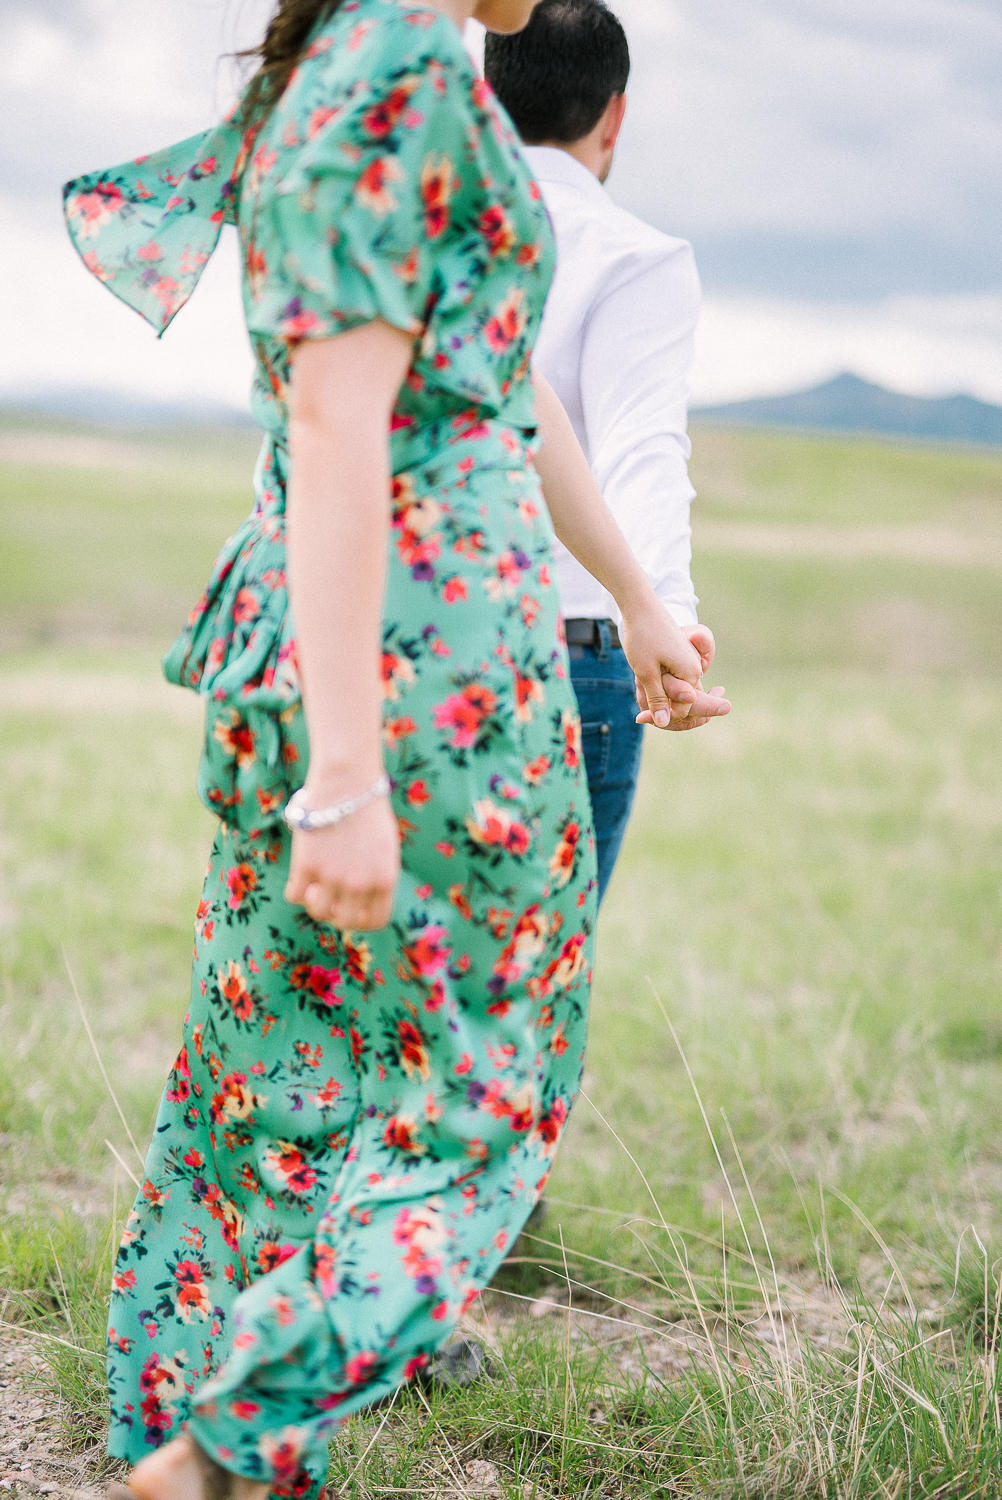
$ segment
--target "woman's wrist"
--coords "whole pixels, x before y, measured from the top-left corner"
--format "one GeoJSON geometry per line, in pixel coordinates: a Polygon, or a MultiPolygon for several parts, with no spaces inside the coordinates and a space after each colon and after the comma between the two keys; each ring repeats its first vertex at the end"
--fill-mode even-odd
{"type": "Polygon", "coordinates": [[[310,807],[324,807],[360,794],[373,785],[384,772],[382,753],[369,753],[318,761],[312,756],[304,788],[305,797],[310,807]]]}
{"type": "Polygon", "coordinates": [[[658,609],[659,602],[647,575],[638,563],[630,571],[629,576],[619,581],[617,589],[610,589],[622,616],[626,620],[640,617],[658,609]]]}
{"type": "Polygon", "coordinates": [[[622,599],[616,598],[626,629],[637,629],[649,623],[663,629],[666,618],[672,627],[677,628],[676,623],[660,602],[645,575],[642,584],[632,589],[622,599]]]}
{"type": "Polygon", "coordinates": [[[350,797],[344,797],[324,806],[311,805],[308,790],[305,786],[292,795],[285,809],[284,816],[286,824],[295,831],[310,832],[333,826],[358,813],[376,801],[389,795],[392,786],[388,777],[384,772],[365,790],[350,797]]]}

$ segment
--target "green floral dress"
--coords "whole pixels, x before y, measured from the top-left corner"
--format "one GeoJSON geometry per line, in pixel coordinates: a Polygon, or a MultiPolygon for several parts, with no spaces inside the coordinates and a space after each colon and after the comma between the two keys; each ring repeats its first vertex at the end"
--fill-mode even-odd
{"type": "Polygon", "coordinates": [[[239,225],[246,314],[257,363],[253,410],[265,430],[251,517],[223,549],[204,594],[165,660],[168,678],[205,696],[208,722],[198,786],[221,820],[197,914],[192,996],[138,1197],[117,1258],[110,1321],[111,1452],[135,1461],[189,1423],[199,1442],[226,1466],[287,1494],[314,1494],[323,1482],[332,1427],[420,1371],[494,1272],[541,1192],[577,1089],[583,1060],[596,888],[593,845],[577,718],[551,567],[551,527],[532,461],[535,422],[528,360],[553,265],[549,225],[510,128],[447,18],[411,0],[352,0],[320,27],[280,102],[257,134],[230,122],[167,151],[67,185],[66,220],[88,267],[162,331],[192,290],[226,220],[239,225]],[[306,775],[308,748],[285,580],[286,390],[291,342],[331,335],[379,317],[415,336],[414,358],[394,409],[383,658],[385,752],[404,863],[390,926],[365,936],[320,925],[282,899],[290,846],[280,811],[306,775]]]}

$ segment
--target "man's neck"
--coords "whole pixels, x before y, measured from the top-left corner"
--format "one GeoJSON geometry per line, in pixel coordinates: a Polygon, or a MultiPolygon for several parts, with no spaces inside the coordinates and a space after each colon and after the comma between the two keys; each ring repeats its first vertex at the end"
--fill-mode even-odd
{"type": "Polygon", "coordinates": [[[569,144],[555,141],[546,141],[534,143],[563,151],[585,166],[600,182],[604,182],[611,166],[611,155],[603,150],[591,134],[569,144]]]}
{"type": "Polygon", "coordinates": [[[627,98],[625,92],[611,96],[602,114],[589,133],[569,143],[558,141],[541,141],[532,143],[562,150],[579,162],[604,185],[611,170],[616,145],[626,112],[627,98]]]}

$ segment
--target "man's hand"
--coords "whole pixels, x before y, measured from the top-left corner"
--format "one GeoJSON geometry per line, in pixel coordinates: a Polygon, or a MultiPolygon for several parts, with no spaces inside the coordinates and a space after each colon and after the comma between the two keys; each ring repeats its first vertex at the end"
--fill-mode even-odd
{"type": "MultiPolygon", "coordinates": [[[[695,689],[690,683],[663,673],[662,684],[671,704],[671,721],[665,728],[675,731],[695,729],[706,724],[711,718],[728,714],[731,706],[724,696],[724,687],[714,687],[707,692],[702,689],[701,682],[695,689]]],[[[699,654],[702,672],[706,671],[712,663],[715,652],[714,634],[704,625],[698,624],[682,631],[699,654]]],[[[638,680],[637,685],[637,700],[640,711],[635,719],[637,723],[648,724],[653,722],[652,714],[646,706],[647,696],[638,680]]]]}

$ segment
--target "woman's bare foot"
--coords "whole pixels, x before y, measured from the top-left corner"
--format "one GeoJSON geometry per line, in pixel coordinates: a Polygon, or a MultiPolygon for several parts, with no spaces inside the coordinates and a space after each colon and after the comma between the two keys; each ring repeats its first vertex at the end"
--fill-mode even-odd
{"type": "Polygon", "coordinates": [[[131,1472],[127,1488],[143,1500],[265,1500],[270,1488],[268,1484],[258,1483],[223,1469],[207,1456],[188,1434],[183,1434],[142,1460],[131,1472]]]}

